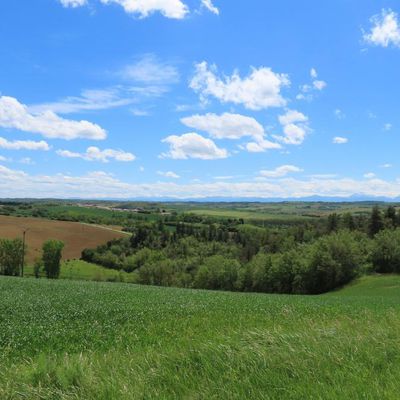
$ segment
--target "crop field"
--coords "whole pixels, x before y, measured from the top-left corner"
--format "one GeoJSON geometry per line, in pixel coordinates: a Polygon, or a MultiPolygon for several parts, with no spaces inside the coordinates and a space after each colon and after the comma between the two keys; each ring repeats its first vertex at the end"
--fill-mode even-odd
{"type": "Polygon", "coordinates": [[[367,277],[340,291],[321,296],[294,296],[213,292],[138,286],[130,284],[82,282],[63,280],[56,281],[0,277],[0,399],[7,399],[216,399],[397,399],[400,388],[400,276],[367,277]]]}
{"type": "Polygon", "coordinates": [[[32,263],[37,256],[40,256],[41,248],[44,241],[50,239],[57,239],[62,241],[66,244],[63,253],[63,260],[79,258],[83,249],[89,247],[94,247],[116,238],[123,237],[127,235],[114,229],[72,222],[56,221],[37,218],[29,218],[5,216],[0,216],[0,238],[8,238],[13,239],[17,237],[22,237],[23,230],[29,229],[26,235],[26,240],[28,247],[27,262],[32,263]]]}

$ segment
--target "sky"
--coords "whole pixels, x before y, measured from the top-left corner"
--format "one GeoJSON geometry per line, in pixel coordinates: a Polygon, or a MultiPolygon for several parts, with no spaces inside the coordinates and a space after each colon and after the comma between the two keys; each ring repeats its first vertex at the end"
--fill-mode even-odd
{"type": "Polygon", "coordinates": [[[400,197],[400,117],[398,96],[400,92],[400,0],[337,0],[330,2],[315,0],[31,0],[1,0],[0,8],[0,197],[116,199],[190,199],[223,198],[295,199],[313,196],[351,198],[357,197],[400,197]]]}

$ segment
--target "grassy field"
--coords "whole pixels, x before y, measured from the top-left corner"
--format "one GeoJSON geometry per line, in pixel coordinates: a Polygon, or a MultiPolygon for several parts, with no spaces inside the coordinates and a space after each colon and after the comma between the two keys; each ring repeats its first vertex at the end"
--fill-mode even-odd
{"type": "Polygon", "coordinates": [[[23,230],[29,229],[26,235],[27,244],[28,246],[27,263],[33,263],[34,259],[40,255],[43,242],[48,239],[56,239],[61,240],[66,244],[62,254],[64,260],[80,258],[83,248],[92,248],[116,238],[127,236],[125,233],[118,232],[107,227],[94,226],[73,222],[55,221],[37,218],[31,218],[4,216],[0,216],[0,238],[11,238],[22,237],[23,230]]]}
{"type": "Polygon", "coordinates": [[[322,296],[289,296],[198,291],[137,286],[133,285],[60,280],[56,281],[0,277],[0,399],[257,399],[397,399],[400,388],[400,276],[366,277],[341,291],[322,296]]]}
{"type": "MultiPolygon", "coordinates": [[[[129,273],[122,271],[118,271],[80,260],[67,260],[61,264],[60,279],[81,280],[103,282],[120,282],[135,283],[135,276],[133,273],[129,273]]],[[[31,265],[25,267],[25,276],[30,277],[34,276],[33,266],[31,265]]],[[[41,276],[43,277],[46,275],[42,271],[41,276]]]]}

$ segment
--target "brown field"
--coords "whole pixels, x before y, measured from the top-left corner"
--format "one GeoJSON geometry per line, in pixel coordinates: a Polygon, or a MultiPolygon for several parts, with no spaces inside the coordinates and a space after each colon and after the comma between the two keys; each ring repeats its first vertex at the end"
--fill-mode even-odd
{"type": "Polygon", "coordinates": [[[86,248],[92,248],[105,243],[110,240],[126,236],[126,234],[117,231],[117,228],[105,227],[91,225],[72,222],[57,221],[35,218],[26,218],[18,217],[0,216],[0,238],[11,238],[22,237],[22,233],[24,229],[29,229],[26,234],[26,242],[28,247],[27,258],[27,263],[32,263],[36,257],[40,256],[43,242],[49,239],[55,239],[63,241],[65,245],[63,252],[63,260],[80,258],[82,250],[86,248]]]}

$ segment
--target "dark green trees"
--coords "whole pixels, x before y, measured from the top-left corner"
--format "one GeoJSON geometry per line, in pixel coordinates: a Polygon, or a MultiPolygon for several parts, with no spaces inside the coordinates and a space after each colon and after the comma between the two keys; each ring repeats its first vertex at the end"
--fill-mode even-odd
{"type": "Polygon", "coordinates": [[[62,250],[64,246],[63,242],[56,240],[47,240],[43,245],[43,253],[42,258],[43,262],[44,270],[48,279],[58,279],[60,272],[60,264],[62,256],[62,250]]]}
{"type": "Polygon", "coordinates": [[[0,239],[0,274],[5,275],[16,276],[20,275],[21,268],[23,260],[24,249],[22,239],[16,239],[12,240],[10,239],[0,239]]]}
{"type": "Polygon", "coordinates": [[[382,230],[384,226],[382,216],[378,206],[374,206],[372,210],[372,211],[369,223],[369,235],[372,237],[377,234],[380,230],[382,230]]]}

